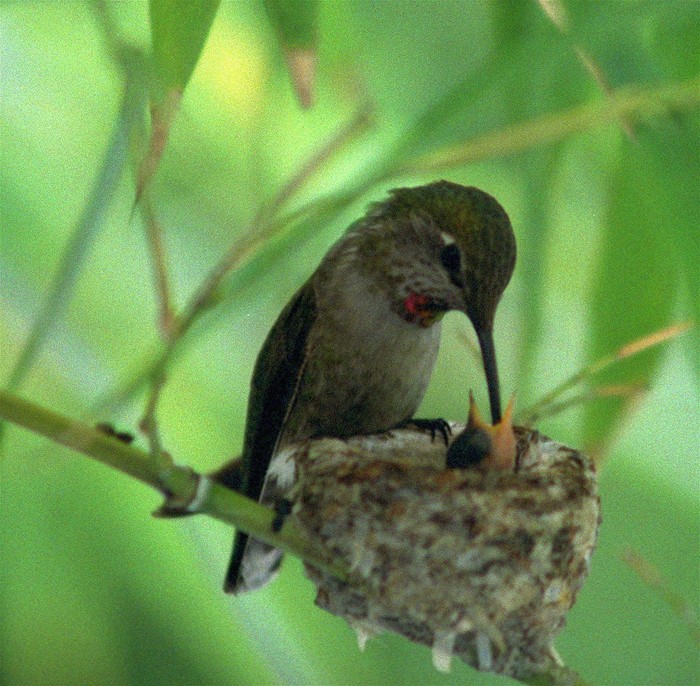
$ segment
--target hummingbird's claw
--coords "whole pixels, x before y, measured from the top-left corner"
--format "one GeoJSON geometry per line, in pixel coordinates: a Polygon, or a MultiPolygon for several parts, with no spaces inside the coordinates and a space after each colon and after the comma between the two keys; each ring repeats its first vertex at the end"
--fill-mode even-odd
{"type": "Polygon", "coordinates": [[[413,427],[423,431],[430,432],[431,436],[431,441],[434,441],[437,434],[439,433],[444,441],[446,446],[449,444],[449,439],[452,433],[450,425],[447,421],[441,418],[431,419],[423,419],[411,418],[400,423],[396,428],[404,428],[413,427]]]}
{"type": "Polygon", "coordinates": [[[291,514],[293,506],[292,501],[286,498],[280,498],[275,504],[275,516],[273,520],[271,528],[274,533],[278,533],[282,529],[287,517],[291,514]]]}

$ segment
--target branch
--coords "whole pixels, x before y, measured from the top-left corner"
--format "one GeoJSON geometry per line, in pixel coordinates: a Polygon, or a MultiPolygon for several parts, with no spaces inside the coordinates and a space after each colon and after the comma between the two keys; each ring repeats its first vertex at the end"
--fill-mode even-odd
{"type": "Polygon", "coordinates": [[[587,103],[562,111],[548,114],[495,131],[489,132],[455,144],[448,145],[410,159],[397,169],[392,171],[391,176],[403,174],[412,175],[440,172],[474,162],[516,154],[539,146],[552,144],[573,135],[625,118],[655,117],[675,110],[696,109],[700,103],[700,79],[695,79],[650,88],[627,86],[614,91],[604,100],[587,103]]]}
{"type": "Polygon", "coordinates": [[[202,513],[238,528],[268,543],[295,555],[342,580],[348,578],[344,567],[332,561],[300,532],[293,520],[287,519],[279,533],[271,530],[275,512],[243,496],[212,481],[209,477],[199,474],[188,467],[172,463],[164,466],[162,461],[154,461],[149,454],[85,424],[36,405],[0,389],[0,417],[111,467],[152,487],[164,495],[170,504],[175,503],[185,513],[202,513]]]}
{"type": "Polygon", "coordinates": [[[280,212],[314,174],[321,169],[347,145],[361,136],[373,124],[372,109],[370,103],[364,103],[349,121],[302,165],[298,171],[268,204],[261,207],[248,228],[238,240],[234,241],[220,261],[213,269],[194,295],[182,314],[177,319],[171,347],[175,345],[200,314],[208,308],[215,294],[229,274],[249,259],[287,223],[280,219],[280,212]]]}
{"type": "MultiPolygon", "coordinates": [[[[563,396],[577,386],[588,382],[600,372],[622,360],[638,354],[651,347],[664,343],[689,330],[694,326],[694,322],[687,321],[671,325],[635,340],[623,346],[614,352],[588,365],[567,379],[545,395],[532,406],[518,416],[518,420],[525,425],[531,426],[544,416],[549,416],[562,409],[560,405],[563,396]]],[[[598,395],[606,395],[604,391],[598,395]]],[[[607,395],[613,395],[609,391],[607,395]]]]}
{"type": "Polygon", "coordinates": [[[156,294],[159,312],[159,324],[160,332],[166,341],[171,340],[174,334],[176,318],[172,299],[162,227],[156,216],[150,191],[145,189],[139,204],[145,226],[147,240],[151,257],[156,294]]]}
{"type": "Polygon", "coordinates": [[[687,628],[693,641],[700,646],[700,623],[697,613],[686,599],[674,589],[670,582],[664,577],[656,566],[633,549],[628,549],[622,553],[622,560],[636,573],[640,580],[658,595],[663,601],[667,603],[676,616],[680,619],[687,628]]]}

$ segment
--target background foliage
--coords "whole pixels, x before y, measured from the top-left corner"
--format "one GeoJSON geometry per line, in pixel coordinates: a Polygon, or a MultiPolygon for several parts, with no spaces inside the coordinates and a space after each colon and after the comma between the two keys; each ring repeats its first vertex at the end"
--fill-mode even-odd
{"type": "MultiPolygon", "coordinates": [[[[161,227],[175,307],[179,312],[233,241],[250,239],[246,228],[303,164],[367,101],[374,103],[374,127],[356,135],[284,206],[290,211],[316,203],[274,239],[260,241],[171,359],[159,409],[161,438],[175,458],[205,472],[237,452],[242,436],[248,382],[257,350],[278,311],[349,222],[390,187],[446,177],[493,193],[510,213],[519,242],[519,265],[499,311],[496,333],[504,388],[525,408],[581,367],[637,337],[699,315],[700,173],[697,80],[700,69],[700,4],[691,1],[570,3],[564,32],[533,2],[327,0],[320,3],[317,31],[301,30],[310,42],[319,35],[317,102],[304,112],[295,100],[277,33],[279,3],[252,0],[202,3],[202,14],[178,18],[184,67],[167,63],[168,40],[155,39],[156,72],[140,56],[150,51],[149,4],[135,0],[110,4],[14,2],[0,4],[0,268],[2,383],[9,383],[38,320],[46,324],[20,389],[23,395],[66,414],[134,429],[144,410],[145,386],[136,384],[164,351],[143,212],[132,212],[138,167],[148,145],[140,130],[148,91],[160,103],[174,84],[188,85],[148,196],[161,227]],[[674,108],[644,106],[608,123],[586,119],[580,133],[558,137],[548,116],[589,103],[604,105],[606,96],[581,61],[581,50],[599,66],[612,89],[633,85],[658,90],[695,79],[694,99],[674,108]],[[522,149],[510,147],[513,124],[535,121],[522,149]],[[216,13],[210,34],[196,25],[216,13]],[[467,147],[486,133],[491,146],[467,147]],[[436,150],[445,154],[433,170],[428,163],[436,150]]],[[[402,684],[499,683],[458,663],[448,677],[433,671],[427,650],[386,634],[359,653],[348,627],[312,606],[313,594],[297,560],[288,559],[280,579],[260,593],[234,600],[219,591],[231,540],[231,529],[204,518],[171,522],[150,519],[158,499],[134,482],[17,429],[7,428],[0,471],[0,682],[4,684],[402,684]]],[[[572,445],[609,448],[601,473],[604,522],[592,573],[557,645],[564,659],[592,683],[691,684],[700,679],[692,626],[623,562],[623,552],[635,549],[656,567],[674,598],[698,611],[699,340],[697,327],[670,344],[626,361],[600,380],[607,384],[649,384],[642,401],[598,400],[541,422],[543,432],[572,445]]],[[[484,383],[465,346],[466,321],[448,316],[440,361],[420,415],[464,418],[469,386],[485,405],[484,383]]],[[[152,2],[154,25],[168,27],[168,2],[152,2]]]]}

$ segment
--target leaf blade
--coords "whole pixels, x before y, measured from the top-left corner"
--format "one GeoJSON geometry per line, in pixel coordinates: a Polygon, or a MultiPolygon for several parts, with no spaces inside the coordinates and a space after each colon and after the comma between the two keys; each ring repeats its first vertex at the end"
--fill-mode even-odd
{"type": "MultiPolygon", "coordinates": [[[[625,144],[612,180],[607,219],[604,229],[599,275],[595,285],[592,309],[592,355],[597,358],[666,326],[672,317],[680,284],[678,265],[668,222],[674,215],[675,193],[669,182],[668,158],[663,153],[664,134],[659,129],[639,131],[639,145],[625,144]]],[[[649,381],[659,366],[664,349],[652,347],[637,355],[629,356],[600,374],[600,383],[613,384],[649,381]]],[[[618,425],[623,416],[624,404],[620,399],[591,405],[587,410],[584,434],[588,443],[596,444],[606,440],[618,425]]]]}
{"type": "Polygon", "coordinates": [[[281,49],[285,56],[293,87],[298,100],[302,107],[307,108],[312,106],[314,97],[313,93],[316,77],[316,65],[319,4],[317,0],[264,0],[263,4],[271,23],[275,29],[281,49]]]}
{"type": "Polygon", "coordinates": [[[157,74],[164,93],[174,90],[183,91],[187,84],[199,59],[221,0],[198,0],[198,2],[182,2],[178,0],[150,0],[149,5],[153,58],[157,74]]]}

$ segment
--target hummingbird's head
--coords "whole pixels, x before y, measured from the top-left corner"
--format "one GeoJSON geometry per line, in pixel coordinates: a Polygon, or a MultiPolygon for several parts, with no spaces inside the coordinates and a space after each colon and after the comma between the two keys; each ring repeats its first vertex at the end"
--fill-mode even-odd
{"type": "Polygon", "coordinates": [[[391,223],[399,253],[409,247],[419,268],[413,270],[415,285],[427,290],[423,293],[417,291],[415,295],[435,296],[436,306],[463,311],[478,330],[492,328],[497,305],[514,269],[516,253],[515,239],[508,215],[495,198],[477,188],[462,186],[445,180],[418,187],[394,189],[389,200],[380,205],[384,218],[391,223]]]}
{"type": "Polygon", "coordinates": [[[497,305],[514,269],[516,253],[515,239],[508,215],[494,198],[481,190],[445,181],[440,181],[427,185],[393,190],[389,199],[374,206],[363,224],[371,238],[366,255],[370,268],[384,280],[383,289],[390,294],[393,309],[407,321],[428,327],[445,312],[455,310],[464,312],[473,324],[480,344],[488,383],[493,422],[497,422],[501,415],[498,394],[498,382],[492,336],[493,324],[497,305]]]}

